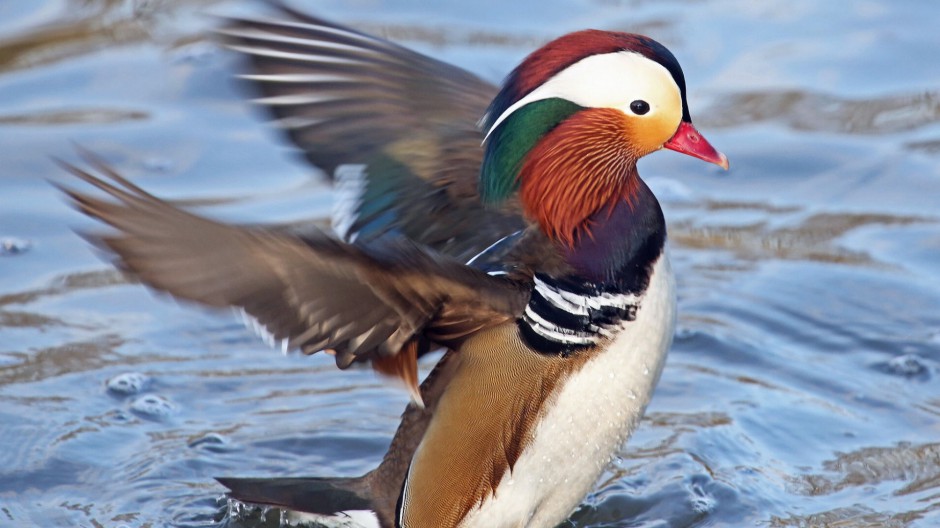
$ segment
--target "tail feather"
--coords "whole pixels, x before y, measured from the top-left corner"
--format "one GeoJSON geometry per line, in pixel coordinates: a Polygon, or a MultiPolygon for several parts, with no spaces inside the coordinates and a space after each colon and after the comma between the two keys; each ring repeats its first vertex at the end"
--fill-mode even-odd
{"type": "Polygon", "coordinates": [[[250,503],[274,506],[302,512],[326,515],[347,511],[374,510],[362,479],[348,478],[225,478],[215,479],[229,489],[229,495],[237,500],[250,503]]]}

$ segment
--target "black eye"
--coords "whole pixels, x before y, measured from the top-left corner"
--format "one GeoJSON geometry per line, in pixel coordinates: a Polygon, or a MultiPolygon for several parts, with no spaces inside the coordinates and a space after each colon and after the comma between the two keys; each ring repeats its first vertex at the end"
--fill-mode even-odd
{"type": "Polygon", "coordinates": [[[631,111],[637,115],[643,115],[649,112],[650,106],[646,101],[640,100],[634,100],[630,105],[631,111]]]}

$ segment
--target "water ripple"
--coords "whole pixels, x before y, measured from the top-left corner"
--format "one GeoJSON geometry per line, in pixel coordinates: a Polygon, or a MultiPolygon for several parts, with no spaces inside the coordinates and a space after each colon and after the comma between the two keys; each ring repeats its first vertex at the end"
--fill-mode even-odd
{"type": "Polygon", "coordinates": [[[794,90],[781,91],[756,91],[722,95],[716,98],[711,106],[702,113],[702,120],[711,127],[728,128],[763,122],[780,123],[798,131],[827,132],[855,135],[883,135],[918,129],[940,121],[940,92],[925,92],[860,99],[850,99],[831,94],[794,90]]]}

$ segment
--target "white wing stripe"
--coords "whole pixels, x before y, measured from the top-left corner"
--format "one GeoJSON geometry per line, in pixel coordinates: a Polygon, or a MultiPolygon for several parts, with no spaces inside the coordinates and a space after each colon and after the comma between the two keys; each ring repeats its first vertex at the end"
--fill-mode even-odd
{"type": "Polygon", "coordinates": [[[532,330],[544,338],[559,342],[570,344],[585,345],[596,344],[597,338],[590,336],[584,336],[575,334],[573,330],[560,327],[544,319],[532,310],[528,305],[525,310],[524,315],[532,330]]]}
{"type": "Polygon", "coordinates": [[[317,63],[354,64],[361,64],[361,60],[352,60],[345,58],[316,55],[279,51],[264,47],[235,45],[231,45],[230,48],[236,51],[247,54],[267,57],[277,59],[286,59],[306,62],[317,63]]]}
{"type": "Polygon", "coordinates": [[[240,314],[244,324],[261,338],[265,344],[272,348],[275,347],[276,341],[276,336],[271,332],[254,317],[249,314],[242,308],[238,308],[237,310],[240,314]]]}
{"type": "Polygon", "coordinates": [[[295,94],[253,99],[254,103],[272,106],[281,106],[302,105],[318,103],[342,99],[339,97],[329,97],[322,94],[309,93],[303,94],[295,94]]]}
{"type": "Polygon", "coordinates": [[[590,310],[598,310],[606,308],[615,308],[624,309],[639,302],[639,296],[633,293],[619,293],[615,294],[604,292],[597,295],[582,295],[551,286],[535,276],[535,289],[548,301],[558,308],[573,314],[584,316],[590,315],[590,310]]]}
{"type": "MultiPolygon", "coordinates": [[[[257,22],[271,26],[295,29],[303,29],[332,34],[337,35],[371,44],[386,44],[381,41],[369,36],[359,34],[348,30],[325,25],[278,19],[258,19],[257,22]]],[[[226,29],[221,31],[224,35],[228,29],[226,29]]]]}
{"type": "Polygon", "coordinates": [[[587,308],[584,304],[577,304],[577,300],[585,300],[584,297],[561,291],[547,284],[536,276],[534,279],[536,291],[541,294],[543,298],[562,310],[578,315],[589,315],[587,308]]]}
{"type": "Polygon", "coordinates": [[[223,35],[252,40],[260,40],[275,43],[292,44],[296,44],[304,46],[313,46],[324,49],[333,49],[347,51],[355,51],[360,52],[365,50],[362,47],[332,42],[324,40],[315,40],[286,36],[257,29],[226,28],[220,31],[223,35]]]}
{"type": "Polygon", "coordinates": [[[237,76],[242,79],[263,82],[286,83],[319,83],[342,82],[355,82],[357,80],[347,75],[341,75],[317,73],[293,73],[291,74],[242,74],[237,76]]]}

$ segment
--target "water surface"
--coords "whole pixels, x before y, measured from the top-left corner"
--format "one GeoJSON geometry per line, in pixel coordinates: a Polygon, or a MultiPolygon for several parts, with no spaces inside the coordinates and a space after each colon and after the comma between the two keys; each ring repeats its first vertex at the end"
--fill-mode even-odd
{"type": "MultiPolygon", "coordinates": [[[[569,524],[577,527],[755,526],[926,527],[940,525],[940,129],[939,3],[912,1],[707,0],[702,2],[623,0],[424,2],[401,0],[296,2],[306,10],[381,34],[498,82],[528,51],[563,32],[588,27],[642,31],[667,44],[684,65],[695,123],[733,162],[729,174],[667,151],[650,156],[639,168],[666,207],[680,298],[680,317],[674,350],[643,425],[569,524]]],[[[49,156],[75,160],[74,142],[93,149],[151,192],[193,205],[207,215],[238,222],[286,222],[326,216],[332,192],[267,126],[236,81],[237,61],[206,38],[215,14],[261,12],[259,3],[168,0],[6,0],[0,4],[0,526],[218,526],[226,509],[216,475],[356,475],[375,466],[408,398],[367,371],[336,371],[329,357],[286,357],[266,347],[232,315],[183,306],[122,279],[72,231],[94,226],[68,207],[47,181],[65,178],[49,156]]],[[[245,515],[230,525],[258,526],[257,516],[245,515]]]]}

